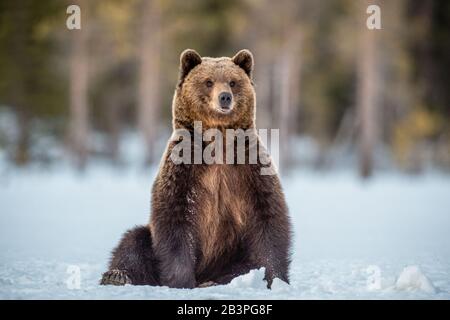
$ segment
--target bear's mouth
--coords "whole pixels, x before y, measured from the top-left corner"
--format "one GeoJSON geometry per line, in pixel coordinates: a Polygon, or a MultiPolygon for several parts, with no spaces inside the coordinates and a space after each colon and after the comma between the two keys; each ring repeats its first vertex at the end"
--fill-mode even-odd
{"type": "Polygon", "coordinates": [[[213,108],[221,114],[228,114],[232,112],[233,108],[233,106],[224,107],[222,106],[215,106],[217,107],[213,108]]]}
{"type": "Polygon", "coordinates": [[[217,108],[218,111],[223,114],[229,114],[232,110],[232,108],[224,108],[221,107],[217,108]]]}

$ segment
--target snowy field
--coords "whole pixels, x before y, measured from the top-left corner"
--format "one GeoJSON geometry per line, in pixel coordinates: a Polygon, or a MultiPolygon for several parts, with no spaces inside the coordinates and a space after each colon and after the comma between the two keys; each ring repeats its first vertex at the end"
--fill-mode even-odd
{"type": "Polygon", "coordinates": [[[106,268],[110,251],[127,228],[148,222],[150,190],[156,169],[114,169],[107,166],[93,165],[82,174],[65,168],[55,169],[0,169],[0,298],[7,299],[241,299],[450,299],[450,176],[438,173],[428,173],[422,176],[413,177],[394,173],[381,173],[368,183],[362,182],[352,172],[318,173],[299,171],[282,179],[295,229],[295,240],[290,287],[277,281],[271,290],[267,290],[262,280],[264,270],[254,270],[249,274],[236,279],[230,285],[190,290],[170,289],[166,287],[106,287],[97,285],[101,275],[106,268]],[[76,280],[79,269],[79,289],[76,280]]]}

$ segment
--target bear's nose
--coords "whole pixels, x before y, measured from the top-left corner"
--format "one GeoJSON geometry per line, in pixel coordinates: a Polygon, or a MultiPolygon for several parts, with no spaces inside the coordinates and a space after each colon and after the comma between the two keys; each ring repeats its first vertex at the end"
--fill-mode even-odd
{"type": "Polygon", "coordinates": [[[225,109],[229,109],[231,104],[232,99],[232,95],[228,92],[222,92],[221,94],[220,92],[218,99],[219,97],[219,105],[220,103],[221,108],[225,109]]]}

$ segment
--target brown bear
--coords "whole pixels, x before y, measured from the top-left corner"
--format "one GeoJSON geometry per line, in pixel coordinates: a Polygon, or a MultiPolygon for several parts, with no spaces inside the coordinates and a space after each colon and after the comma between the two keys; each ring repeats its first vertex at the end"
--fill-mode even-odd
{"type": "MultiPolygon", "coordinates": [[[[215,163],[175,163],[170,156],[180,139],[176,138],[169,141],[152,189],[151,216],[149,225],[134,228],[126,233],[112,255],[109,270],[103,274],[101,284],[123,285],[127,284],[165,286],[176,288],[191,288],[228,283],[234,278],[255,268],[265,267],[265,279],[270,287],[274,277],[289,283],[288,272],[290,261],[291,227],[287,207],[278,176],[274,174],[261,174],[262,162],[249,163],[249,155],[245,155],[246,162],[229,164],[215,163]]],[[[220,130],[235,129],[250,130],[255,136],[255,92],[252,79],[253,57],[249,50],[241,50],[233,58],[223,57],[219,58],[201,57],[196,51],[187,49],[180,56],[180,75],[173,99],[173,124],[174,132],[180,129],[195,133],[194,121],[202,121],[201,131],[213,128],[220,130]]],[[[207,145],[203,140],[199,146],[192,142],[191,153],[197,146],[205,150],[207,145]]],[[[223,148],[236,148],[234,139],[231,145],[228,140],[223,148]]],[[[251,143],[247,136],[245,151],[249,152],[251,143]]],[[[257,136],[255,137],[260,150],[264,148],[257,136]]]]}

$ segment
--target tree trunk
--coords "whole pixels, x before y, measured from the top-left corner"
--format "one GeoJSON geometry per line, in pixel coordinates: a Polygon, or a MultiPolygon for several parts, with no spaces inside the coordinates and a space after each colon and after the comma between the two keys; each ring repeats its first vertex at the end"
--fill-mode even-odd
{"type": "Polygon", "coordinates": [[[14,34],[11,45],[12,55],[13,60],[16,65],[21,67],[16,73],[17,80],[12,88],[12,102],[16,108],[16,122],[18,130],[17,142],[12,156],[16,164],[20,166],[27,165],[31,159],[30,151],[31,139],[31,128],[30,128],[32,112],[32,106],[29,101],[28,96],[29,85],[30,81],[28,81],[29,77],[28,70],[33,68],[28,56],[27,58],[26,46],[28,34],[27,33],[27,24],[29,20],[26,4],[19,2],[14,2],[11,7],[11,13],[16,23],[13,30],[14,34]]]}
{"type": "Polygon", "coordinates": [[[279,81],[276,82],[279,84],[279,104],[279,115],[280,145],[280,172],[285,170],[290,160],[289,153],[290,155],[290,129],[291,105],[290,97],[291,89],[291,71],[292,63],[290,54],[288,50],[284,50],[280,60],[279,75],[279,81]]]}
{"type": "Polygon", "coordinates": [[[161,14],[158,3],[154,1],[144,1],[142,3],[141,20],[140,29],[141,27],[139,57],[140,61],[139,78],[138,115],[138,127],[144,140],[146,151],[146,163],[155,161],[154,150],[158,130],[157,126],[159,117],[160,93],[160,69],[161,47],[161,14]]]}
{"type": "MultiPolygon", "coordinates": [[[[361,27],[360,42],[360,49],[358,57],[357,74],[357,103],[359,127],[358,143],[359,151],[359,173],[364,178],[371,176],[373,172],[374,160],[374,150],[377,140],[378,116],[377,112],[378,102],[378,69],[377,44],[377,38],[378,30],[369,30],[366,26],[365,19],[361,27]]],[[[361,14],[365,13],[366,6],[363,5],[363,10],[361,14]]]]}
{"type": "Polygon", "coordinates": [[[277,82],[279,85],[279,104],[278,102],[279,109],[280,151],[280,172],[282,168],[287,169],[292,165],[294,160],[293,155],[293,147],[292,142],[297,130],[298,113],[299,105],[300,78],[301,64],[301,34],[298,32],[291,32],[285,41],[285,45],[280,54],[279,79],[277,82]]]}
{"type": "Polygon", "coordinates": [[[88,123],[88,69],[87,42],[88,32],[86,26],[87,16],[86,18],[87,4],[84,0],[74,1],[81,9],[82,26],[80,30],[71,30],[72,40],[72,48],[70,62],[70,98],[69,131],[69,139],[70,149],[75,157],[76,165],[81,168],[86,165],[88,150],[88,132],[89,128],[88,123]]]}
{"type": "Polygon", "coordinates": [[[17,165],[23,166],[29,163],[30,159],[30,151],[29,153],[31,136],[30,123],[30,118],[28,112],[23,108],[19,107],[17,111],[17,116],[18,136],[17,145],[14,156],[14,160],[17,165]]]}
{"type": "Polygon", "coordinates": [[[257,59],[258,66],[255,71],[256,93],[257,97],[256,120],[256,124],[258,128],[269,128],[272,122],[271,107],[271,69],[272,65],[261,55],[258,61],[257,59]]]}
{"type": "Polygon", "coordinates": [[[107,105],[108,109],[105,116],[106,117],[107,129],[108,133],[107,138],[107,153],[115,164],[119,163],[119,156],[120,146],[119,142],[120,138],[120,129],[121,121],[120,123],[121,109],[121,105],[123,102],[119,94],[111,93],[107,98],[107,105]]]}

